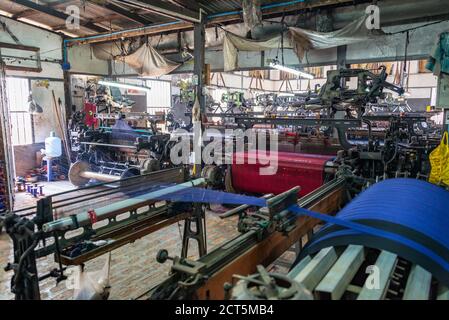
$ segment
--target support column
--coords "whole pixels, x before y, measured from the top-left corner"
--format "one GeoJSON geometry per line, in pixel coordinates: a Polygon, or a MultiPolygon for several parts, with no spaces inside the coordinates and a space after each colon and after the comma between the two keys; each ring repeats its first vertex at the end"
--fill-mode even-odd
{"type": "MultiPolygon", "coordinates": [[[[195,155],[194,174],[196,177],[200,177],[203,163],[201,155],[202,153],[202,146],[203,116],[206,112],[206,96],[204,95],[205,77],[204,73],[205,65],[205,17],[200,13],[201,23],[194,23],[194,73],[196,88],[196,100],[192,112],[192,121],[194,125],[194,129],[193,142],[195,155]]],[[[192,238],[197,241],[200,258],[207,253],[207,246],[206,231],[205,214],[201,204],[195,203],[191,217],[185,220],[181,257],[186,258],[188,255],[189,243],[192,238]]]]}
{"type": "Polygon", "coordinates": [[[205,112],[205,95],[203,94],[203,90],[205,81],[204,76],[205,54],[205,25],[204,18],[202,15],[202,22],[194,24],[194,75],[197,79],[196,93],[200,106],[200,110],[201,114],[205,112]]]}
{"type": "Polygon", "coordinates": [[[338,46],[337,49],[337,68],[340,69],[349,68],[349,66],[346,62],[347,58],[346,59],[347,53],[347,46],[345,45],[341,46],[338,46]]]}

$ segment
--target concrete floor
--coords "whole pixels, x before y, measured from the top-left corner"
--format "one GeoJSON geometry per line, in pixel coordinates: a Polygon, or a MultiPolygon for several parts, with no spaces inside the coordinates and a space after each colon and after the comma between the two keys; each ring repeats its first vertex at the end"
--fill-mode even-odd
{"type": "MultiPolygon", "coordinates": [[[[181,250],[181,233],[183,229],[183,222],[158,231],[112,252],[111,261],[111,271],[110,275],[111,291],[110,299],[130,299],[135,298],[161,281],[169,274],[170,263],[160,264],[156,262],[155,258],[159,249],[167,249],[171,255],[179,255],[181,250]]],[[[212,212],[208,212],[206,220],[207,228],[207,242],[209,251],[226,241],[238,235],[236,224],[238,219],[234,217],[223,220],[218,217],[212,212]]],[[[12,260],[12,244],[7,234],[3,233],[0,236],[0,299],[14,299],[10,291],[10,280],[12,272],[5,272],[3,268],[7,262],[12,260]]],[[[41,282],[41,293],[42,299],[71,299],[74,291],[67,288],[66,283],[62,282],[57,285],[55,279],[48,279],[41,282]]],[[[73,188],[71,184],[65,181],[44,183],[44,193],[48,195],[73,188]]],[[[25,193],[17,193],[16,198],[16,209],[35,205],[36,199],[25,193]]],[[[50,270],[56,266],[52,255],[38,260],[38,266],[40,274],[50,270]]],[[[85,271],[91,271],[101,270],[106,260],[105,256],[87,262],[85,271]]],[[[194,247],[194,241],[189,250],[192,259],[197,257],[197,251],[194,247]]]]}

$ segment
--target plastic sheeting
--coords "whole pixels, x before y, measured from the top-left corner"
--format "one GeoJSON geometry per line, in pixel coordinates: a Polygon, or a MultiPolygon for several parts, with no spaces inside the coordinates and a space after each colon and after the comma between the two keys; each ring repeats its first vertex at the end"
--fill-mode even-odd
{"type": "Polygon", "coordinates": [[[92,272],[85,272],[80,265],[75,275],[74,283],[75,281],[74,300],[105,300],[109,297],[110,289],[110,268],[111,254],[110,252],[102,269],[98,271],[92,272]]]}

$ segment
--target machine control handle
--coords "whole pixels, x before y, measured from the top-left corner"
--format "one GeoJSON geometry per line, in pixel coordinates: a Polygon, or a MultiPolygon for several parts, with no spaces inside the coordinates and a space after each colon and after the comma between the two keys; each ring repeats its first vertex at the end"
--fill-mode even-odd
{"type": "Polygon", "coordinates": [[[174,258],[170,257],[167,250],[166,249],[162,249],[158,251],[156,258],[157,262],[161,263],[161,264],[166,262],[168,260],[174,260],[174,258]]]}

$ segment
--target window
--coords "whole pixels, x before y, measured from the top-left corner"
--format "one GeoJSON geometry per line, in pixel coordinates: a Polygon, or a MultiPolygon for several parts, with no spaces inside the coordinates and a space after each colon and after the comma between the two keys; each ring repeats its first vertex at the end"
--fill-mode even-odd
{"type": "Polygon", "coordinates": [[[147,93],[147,107],[148,113],[153,115],[157,112],[167,112],[171,107],[171,83],[167,81],[147,80],[145,85],[151,88],[150,93],[147,93]]]}
{"type": "Polygon", "coordinates": [[[24,145],[33,143],[32,124],[32,119],[28,109],[28,98],[30,91],[29,82],[27,79],[19,78],[7,78],[6,81],[7,96],[10,114],[11,130],[12,141],[13,145],[24,145]]]}

